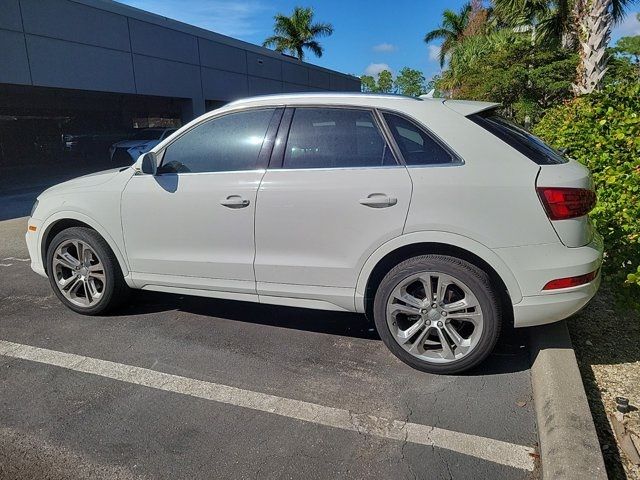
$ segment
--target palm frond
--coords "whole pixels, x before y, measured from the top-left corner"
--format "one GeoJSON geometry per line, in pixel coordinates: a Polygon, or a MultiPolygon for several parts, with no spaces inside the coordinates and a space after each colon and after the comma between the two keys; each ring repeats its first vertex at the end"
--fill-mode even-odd
{"type": "Polygon", "coordinates": [[[310,26],[310,32],[311,36],[328,36],[332,34],[334,29],[332,25],[328,23],[318,23],[310,26]]]}
{"type": "Polygon", "coordinates": [[[437,40],[445,40],[448,38],[454,38],[456,34],[452,31],[444,28],[440,28],[431,31],[426,34],[423,40],[427,43],[437,40]]]}
{"type": "Polygon", "coordinates": [[[318,57],[322,57],[323,53],[323,49],[319,43],[315,41],[305,42],[304,46],[310,50],[318,57]]]}
{"type": "MultiPolygon", "coordinates": [[[[636,3],[636,0],[612,0],[611,12],[615,23],[617,24],[623,21],[626,16],[628,9],[632,4],[636,3]]],[[[640,14],[638,14],[638,18],[640,21],[640,14]]]]}

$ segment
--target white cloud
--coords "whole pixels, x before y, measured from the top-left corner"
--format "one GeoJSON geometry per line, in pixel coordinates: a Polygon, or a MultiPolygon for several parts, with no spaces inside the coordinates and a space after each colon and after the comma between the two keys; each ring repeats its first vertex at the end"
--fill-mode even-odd
{"type": "Polygon", "coordinates": [[[383,52],[387,53],[396,51],[397,47],[394,45],[389,43],[383,42],[383,43],[376,45],[373,47],[373,51],[378,52],[383,52]]]}
{"type": "Polygon", "coordinates": [[[200,0],[119,0],[129,5],[180,21],[226,35],[240,38],[250,36],[260,32],[259,24],[263,22],[264,15],[268,15],[271,10],[259,0],[208,0],[204,3],[200,0]]]}
{"type": "Polygon", "coordinates": [[[388,70],[391,71],[391,69],[388,64],[382,63],[372,63],[368,65],[364,71],[365,75],[375,76],[380,75],[378,74],[384,70],[388,70]]]}
{"type": "Polygon", "coordinates": [[[438,45],[430,45],[432,44],[428,45],[428,56],[429,60],[435,61],[439,61],[440,49],[442,48],[438,45]]]}
{"type": "Polygon", "coordinates": [[[612,34],[612,38],[616,39],[623,36],[629,36],[640,35],[640,21],[638,21],[637,16],[638,12],[629,12],[624,21],[618,25],[613,28],[612,34]]]}

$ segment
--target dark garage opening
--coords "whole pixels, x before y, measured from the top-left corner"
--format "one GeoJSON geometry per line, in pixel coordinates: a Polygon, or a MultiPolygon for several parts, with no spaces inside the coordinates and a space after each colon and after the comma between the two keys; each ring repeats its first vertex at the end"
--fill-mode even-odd
{"type": "Polygon", "coordinates": [[[179,127],[184,99],[57,89],[3,84],[0,88],[0,190],[4,194],[47,185],[88,173],[114,167],[122,166],[122,161],[115,165],[110,158],[109,147],[116,142],[130,138],[139,128],[158,127],[179,127]]]}

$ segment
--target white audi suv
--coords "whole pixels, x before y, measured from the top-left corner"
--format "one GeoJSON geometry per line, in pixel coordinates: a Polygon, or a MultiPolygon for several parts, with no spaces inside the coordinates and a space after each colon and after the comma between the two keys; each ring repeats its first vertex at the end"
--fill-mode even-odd
{"type": "Polygon", "coordinates": [[[382,95],[315,93],[256,97],[234,102],[193,120],[139,158],[133,166],[89,175],[52,187],[39,196],[28,223],[26,238],[34,271],[49,278],[53,291],[66,306],[79,313],[97,315],[123,302],[130,288],[298,307],[364,313],[374,319],[380,337],[393,354],[414,368],[437,373],[457,373],[477,365],[491,352],[503,328],[533,326],[562,320],[582,308],[597,292],[603,245],[587,217],[596,200],[589,170],[497,115],[498,104],[382,95]]]}

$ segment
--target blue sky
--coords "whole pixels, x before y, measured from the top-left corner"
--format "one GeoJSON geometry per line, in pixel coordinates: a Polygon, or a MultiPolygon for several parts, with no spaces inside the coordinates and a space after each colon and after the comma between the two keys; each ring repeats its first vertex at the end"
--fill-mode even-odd
{"type": "MultiPolygon", "coordinates": [[[[323,57],[317,58],[309,53],[306,60],[314,64],[352,74],[375,73],[387,67],[395,74],[404,66],[420,70],[429,78],[440,71],[437,59],[437,45],[428,46],[422,41],[425,33],[439,26],[442,11],[447,8],[458,10],[465,0],[324,0],[320,1],[282,0],[118,0],[126,4],[256,44],[261,44],[266,37],[272,34],[273,16],[277,13],[289,14],[296,5],[314,7],[316,20],[330,22],[334,27],[334,35],[320,40],[325,49],[323,57]]],[[[622,25],[617,26],[612,35],[614,40],[623,35],[640,35],[640,24],[632,12],[622,25]]]]}

